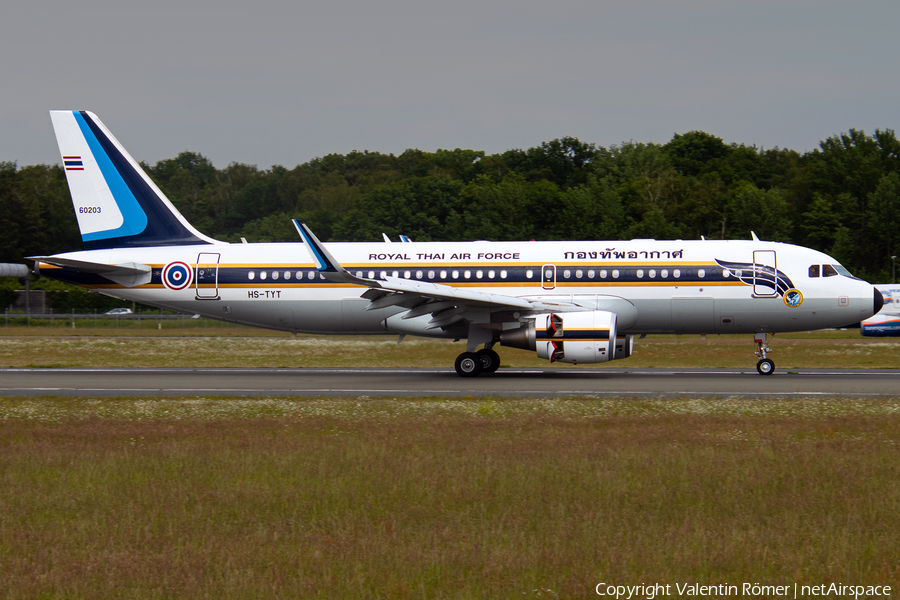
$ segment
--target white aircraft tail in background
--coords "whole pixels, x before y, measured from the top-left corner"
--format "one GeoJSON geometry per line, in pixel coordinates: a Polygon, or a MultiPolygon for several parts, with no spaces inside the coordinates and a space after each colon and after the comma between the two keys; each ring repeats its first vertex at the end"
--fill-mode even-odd
{"type": "Polygon", "coordinates": [[[900,336],[900,284],[876,284],[875,286],[883,296],[884,305],[881,311],[869,318],[862,321],[860,327],[862,336],[900,336]]]}

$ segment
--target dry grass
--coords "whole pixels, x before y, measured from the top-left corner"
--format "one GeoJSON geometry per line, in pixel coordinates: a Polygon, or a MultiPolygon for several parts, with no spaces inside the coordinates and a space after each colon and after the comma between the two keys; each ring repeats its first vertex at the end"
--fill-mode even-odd
{"type": "MultiPolygon", "coordinates": [[[[209,329],[211,337],[196,337],[205,330],[200,328],[180,337],[178,330],[144,331],[139,335],[115,336],[115,330],[85,330],[79,336],[38,335],[0,335],[0,367],[243,367],[316,368],[329,367],[415,367],[448,368],[464,348],[463,343],[409,337],[398,345],[396,337],[378,336],[327,337],[290,335],[251,329],[209,329]],[[260,331],[260,336],[236,336],[260,331]]],[[[826,332],[795,336],[779,336],[772,343],[774,359],[779,369],[802,368],[896,368],[900,365],[900,339],[880,339],[864,338],[850,332],[826,332]]],[[[611,368],[659,367],[664,368],[752,368],[757,361],[752,336],[653,336],[636,341],[634,356],[607,364],[611,368]]],[[[549,363],[536,357],[535,353],[508,348],[498,348],[504,367],[550,367],[549,363]]],[[[574,368],[568,365],[555,365],[559,368],[574,368]]]]}
{"type": "Polygon", "coordinates": [[[150,315],[140,320],[123,320],[118,324],[113,320],[98,320],[96,327],[91,320],[76,320],[77,327],[73,328],[71,319],[59,319],[52,321],[45,319],[33,319],[31,326],[19,325],[0,326],[0,337],[12,336],[17,337],[114,337],[118,336],[139,337],[291,337],[290,333],[286,332],[221,322],[203,318],[201,319],[154,320],[150,315]]]}
{"type": "Polygon", "coordinates": [[[547,400],[463,399],[120,399],[110,400],[41,398],[0,400],[0,589],[7,598],[313,598],[592,598],[596,583],[830,583],[900,585],[900,399],[694,400],[599,399],[547,400]]]}

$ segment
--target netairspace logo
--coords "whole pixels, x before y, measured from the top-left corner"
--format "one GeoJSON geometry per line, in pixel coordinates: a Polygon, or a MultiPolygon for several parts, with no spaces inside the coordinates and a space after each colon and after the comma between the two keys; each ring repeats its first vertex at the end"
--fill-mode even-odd
{"type": "Polygon", "coordinates": [[[652,600],[658,596],[673,596],[706,597],[733,596],[807,598],[832,596],[853,598],[891,596],[892,586],[850,585],[836,583],[813,585],[801,585],[796,583],[785,585],[771,585],[756,583],[705,585],[694,583],[661,584],[617,585],[601,582],[594,588],[597,596],[607,596],[620,600],[641,599],[652,600]]]}

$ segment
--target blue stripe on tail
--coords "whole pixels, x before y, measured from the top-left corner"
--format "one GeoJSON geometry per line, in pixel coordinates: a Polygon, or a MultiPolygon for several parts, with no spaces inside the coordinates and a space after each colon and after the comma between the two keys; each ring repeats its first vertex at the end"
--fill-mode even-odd
{"type": "Polygon", "coordinates": [[[143,247],[208,244],[209,242],[199,238],[186,228],[153,188],[121,153],[116,146],[86,112],[82,111],[74,115],[124,218],[124,224],[117,229],[82,235],[86,250],[128,247],[143,247]]]}
{"type": "Polygon", "coordinates": [[[146,230],[148,219],[131,190],[127,185],[103,148],[82,113],[75,112],[74,116],[110,190],[117,205],[124,218],[123,224],[116,229],[83,234],[82,238],[85,243],[115,238],[137,236],[146,230]]]}

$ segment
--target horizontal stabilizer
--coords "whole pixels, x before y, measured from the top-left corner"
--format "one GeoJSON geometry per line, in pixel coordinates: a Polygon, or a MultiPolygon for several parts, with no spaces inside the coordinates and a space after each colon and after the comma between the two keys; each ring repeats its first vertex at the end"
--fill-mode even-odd
{"type": "Polygon", "coordinates": [[[128,263],[113,265],[102,263],[97,263],[66,258],[34,256],[27,259],[38,262],[75,270],[84,273],[89,273],[99,275],[126,287],[133,287],[150,283],[153,269],[148,265],[137,263],[128,263]]]}

